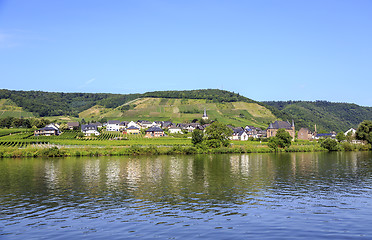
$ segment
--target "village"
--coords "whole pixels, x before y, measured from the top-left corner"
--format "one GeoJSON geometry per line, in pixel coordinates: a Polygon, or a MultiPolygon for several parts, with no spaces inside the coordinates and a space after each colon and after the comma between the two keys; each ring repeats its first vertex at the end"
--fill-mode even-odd
{"type": "MultiPolygon", "coordinates": [[[[205,109],[201,120],[210,123],[205,124],[201,124],[197,122],[193,123],[174,123],[170,121],[155,121],[151,122],[146,120],[130,121],[109,120],[105,123],[93,122],[86,124],[81,124],[78,122],[68,122],[66,127],[70,130],[80,130],[85,137],[94,136],[99,136],[102,131],[111,132],[120,132],[124,135],[142,135],[146,138],[154,138],[163,137],[168,135],[193,133],[192,132],[196,129],[203,131],[214,121],[209,121],[209,119],[205,109]]],[[[336,132],[333,131],[329,133],[317,133],[316,126],[314,126],[315,130],[314,133],[307,128],[300,128],[296,135],[295,125],[294,121],[278,121],[270,123],[266,130],[259,127],[252,126],[236,127],[230,125],[226,125],[232,130],[232,135],[230,136],[230,140],[243,141],[247,141],[250,139],[258,139],[274,137],[279,129],[284,129],[289,133],[293,140],[297,139],[304,140],[315,140],[327,138],[336,139],[336,132]]],[[[51,123],[45,127],[37,130],[34,133],[35,136],[45,136],[60,135],[62,131],[59,124],[51,123]]],[[[345,132],[345,136],[349,134],[354,135],[356,130],[352,128],[345,132]]]]}

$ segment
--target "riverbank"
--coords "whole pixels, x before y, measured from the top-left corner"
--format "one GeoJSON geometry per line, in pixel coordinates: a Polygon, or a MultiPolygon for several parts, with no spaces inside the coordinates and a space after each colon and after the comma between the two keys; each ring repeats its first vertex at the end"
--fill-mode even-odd
{"type": "MultiPolygon", "coordinates": [[[[99,147],[92,146],[68,147],[63,146],[59,147],[54,146],[50,147],[46,146],[42,147],[33,147],[29,146],[24,148],[8,147],[0,147],[0,158],[12,158],[35,157],[65,157],[88,156],[114,156],[137,155],[162,155],[195,154],[214,154],[237,153],[272,153],[276,151],[264,145],[259,147],[250,147],[246,145],[233,145],[229,147],[221,148],[199,148],[191,146],[139,146],[133,145],[129,147],[125,146],[99,147]]],[[[295,145],[285,149],[280,149],[276,152],[314,152],[327,151],[327,150],[317,145],[295,145]]]]}
{"type": "MultiPolygon", "coordinates": [[[[216,148],[196,147],[192,145],[191,139],[169,137],[148,139],[141,137],[134,137],[124,140],[100,140],[94,139],[86,140],[55,137],[36,139],[23,138],[22,134],[13,134],[15,135],[2,137],[2,141],[0,141],[0,158],[46,157],[104,156],[149,155],[165,155],[188,154],[213,154],[236,153],[262,153],[285,152],[320,152],[329,150],[322,147],[320,142],[314,141],[297,140],[293,142],[289,148],[281,149],[274,149],[269,147],[266,141],[231,141],[230,147],[216,148]]],[[[337,143],[337,151],[368,151],[372,147],[368,144],[354,144],[346,142],[337,143]]]]}

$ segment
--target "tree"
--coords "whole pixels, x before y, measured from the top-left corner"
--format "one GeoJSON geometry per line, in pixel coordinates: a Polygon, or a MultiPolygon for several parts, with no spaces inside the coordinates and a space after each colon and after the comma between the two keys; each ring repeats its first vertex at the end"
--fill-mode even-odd
{"type": "Polygon", "coordinates": [[[211,125],[206,128],[205,133],[206,145],[212,148],[216,148],[224,146],[227,147],[229,144],[229,138],[232,134],[232,130],[221,123],[217,122],[213,122],[211,125]]]}
{"type": "Polygon", "coordinates": [[[278,147],[282,148],[286,148],[291,146],[292,138],[290,134],[284,129],[279,129],[277,132],[275,137],[278,139],[278,147]]]}
{"type": "Polygon", "coordinates": [[[269,141],[268,146],[271,148],[275,149],[275,151],[279,148],[286,148],[291,146],[292,138],[290,134],[284,129],[283,130],[282,128],[278,130],[275,136],[270,138],[269,141]]]}
{"type": "Polygon", "coordinates": [[[347,143],[348,141],[349,143],[353,141],[355,137],[353,133],[350,131],[349,131],[346,136],[347,143]]]}
{"type": "Polygon", "coordinates": [[[198,143],[199,144],[203,142],[203,139],[204,135],[202,131],[198,129],[195,129],[192,134],[192,143],[195,147],[198,143]]]}
{"type": "Polygon", "coordinates": [[[275,150],[276,151],[277,151],[279,143],[278,142],[278,138],[274,137],[272,137],[269,139],[268,146],[269,147],[275,150]]]}
{"type": "Polygon", "coordinates": [[[338,149],[338,145],[336,140],[329,138],[325,139],[321,144],[321,148],[322,147],[328,150],[329,151],[337,151],[338,149]]]}
{"type": "Polygon", "coordinates": [[[356,138],[360,140],[364,140],[371,144],[372,144],[372,121],[370,120],[365,120],[359,125],[357,130],[356,133],[356,138]]]}
{"type": "Polygon", "coordinates": [[[336,140],[337,138],[338,142],[342,142],[342,141],[346,140],[346,137],[343,132],[339,132],[336,136],[336,140]]]}
{"type": "Polygon", "coordinates": [[[60,126],[60,129],[63,130],[68,130],[69,128],[67,124],[66,123],[62,123],[60,126]]]}

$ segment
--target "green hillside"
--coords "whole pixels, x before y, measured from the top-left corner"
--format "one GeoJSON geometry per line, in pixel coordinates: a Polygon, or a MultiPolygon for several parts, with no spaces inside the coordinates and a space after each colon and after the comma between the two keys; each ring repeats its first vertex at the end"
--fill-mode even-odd
{"type": "Polygon", "coordinates": [[[238,126],[252,125],[266,128],[268,124],[276,119],[276,116],[272,114],[270,110],[254,102],[249,103],[245,102],[230,102],[216,103],[212,101],[204,99],[188,99],[166,98],[152,98],[147,97],[137,99],[114,109],[108,109],[101,106],[95,106],[82,112],[79,116],[87,120],[92,119],[98,119],[104,117],[108,119],[133,120],[165,121],[180,122],[189,122],[195,119],[201,119],[205,107],[208,115],[211,120],[217,120],[223,123],[238,126]]]}
{"type": "Polygon", "coordinates": [[[11,117],[45,117],[56,120],[63,119],[67,121],[83,118],[87,120],[98,120],[104,117],[108,119],[139,120],[170,120],[176,122],[192,121],[194,119],[200,119],[205,107],[211,119],[238,126],[251,125],[266,127],[268,123],[277,119],[288,120],[295,119],[296,128],[305,127],[313,130],[316,123],[318,130],[331,131],[345,131],[351,127],[356,128],[361,121],[372,119],[372,108],[359,106],[355,104],[341,103],[332,103],[324,101],[309,102],[303,101],[258,102],[233,92],[215,89],[207,89],[180,91],[159,91],[140,94],[79,93],[67,93],[32,91],[18,91],[2,89],[0,93],[0,118],[11,117]]]}
{"type": "Polygon", "coordinates": [[[345,131],[352,127],[355,128],[364,120],[372,120],[372,107],[363,107],[355,104],[343,103],[335,103],[324,101],[318,101],[314,102],[306,101],[272,101],[264,103],[278,109],[283,113],[292,116],[296,123],[297,127],[306,127],[314,131],[314,125],[316,124],[318,130],[333,131],[339,132],[340,131],[345,131]]]}
{"type": "Polygon", "coordinates": [[[15,117],[19,118],[24,117],[32,117],[34,116],[33,113],[25,111],[20,107],[17,106],[12,100],[8,99],[0,99],[0,118],[11,117],[15,117]]]}

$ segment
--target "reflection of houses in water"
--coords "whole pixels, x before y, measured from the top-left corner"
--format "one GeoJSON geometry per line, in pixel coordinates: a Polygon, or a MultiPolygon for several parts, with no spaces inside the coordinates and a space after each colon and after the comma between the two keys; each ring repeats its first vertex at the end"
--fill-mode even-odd
{"type": "Polygon", "coordinates": [[[58,171],[59,173],[58,167],[55,166],[55,162],[53,161],[45,161],[45,176],[47,187],[50,189],[55,189],[57,184],[59,183],[58,175],[58,171]]]}
{"type": "Polygon", "coordinates": [[[128,161],[127,168],[127,179],[128,187],[131,188],[137,188],[141,177],[141,164],[139,160],[137,159],[132,160],[128,161]]]}
{"type": "Polygon", "coordinates": [[[160,181],[163,175],[163,161],[160,159],[158,158],[154,160],[147,160],[146,163],[145,169],[146,169],[145,173],[147,178],[149,181],[154,183],[160,181]]]}
{"type": "Polygon", "coordinates": [[[298,174],[300,173],[305,175],[309,173],[307,172],[317,171],[318,167],[318,154],[310,153],[294,153],[292,154],[291,155],[291,166],[293,174],[298,174]]]}
{"type": "Polygon", "coordinates": [[[83,172],[83,181],[84,181],[89,185],[97,184],[99,183],[101,179],[100,174],[100,160],[98,159],[94,160],[89,160],[85,161],[83,172]]]}
{"type": "Polygon", "coordinates": [[[247,176],[249,176],[250,167],[249,166],[249,155],[247,154],[243,155],[241,155],[241,171],[242,175],[247,176]]]}
{"type": "Polygon", "coordinates": [[[230,157],[230,164],[231,172],[234,174],[240,174],[240,155],[233,155],[231,156],[230,157]]]}
{"type": "Polygon", "coordinates": [[[169,171],[170,179],[174,182],[178,184],[181,180],[182,181],[182,167],[183,162],[180,158],[172,157],[171,158],[169,166],[169,171]]]}
{"type": "Polygon", "coordinates": [[[108,161],[108,164],[106,170],[106,179],[107,177],[106,183],[108,187],[117,187],[120,181],[120,162],[111,160],[112,161],[108,161]]]}

